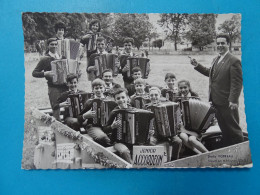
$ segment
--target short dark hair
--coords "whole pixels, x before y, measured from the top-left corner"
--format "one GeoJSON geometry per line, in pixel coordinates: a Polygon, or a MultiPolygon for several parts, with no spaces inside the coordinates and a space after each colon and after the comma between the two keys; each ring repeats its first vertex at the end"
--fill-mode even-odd
{"type": "Polygon", "coordinates": [[[178,81],[178,88],[180,83],[185,83],[191,90],[191,86],[189,81],[187,80],[183,80],[185,79],[178,81]]]}
{"type": "Polygon", "coordinates": [[[126,37],[125,39],[124,37],[123,43],[125,43],[132,42],[130,43],[134,44],[134,39],[132,38],[126,37]]]}
{"type": "Polygon", "coordinates": [[[56,41],[57,41],[57,38],[50,38],[47,40],[47,44],[48,46],[51,42],[56,41]]]}
{"type": "Polygon", "coordinates": [[[96,19],[92,20],[89,24],[89,29],[92,30],[92,26],[96,23],[98,23],[99,27],[97,31],[98,32],[100,32],[101,28],[101,24],[99,20],[96,19]]]}
{"type": "Polygon", "coordinates": [[[140,67],[135,67],[132,69],[132,73],[139,72],[140,71],[141,73],[141,71],[140,67]]]}
{"type": "Polygon", "coordinates": [[[103,37],[98,37],[97,40],[97,42],[105,41],[106,43],[106,39],[103,37]]]}
{"type": "Polygon", "coordinates": [[[102,73],[102,78],[104,74],[104,73],[109,72],[111,72],[113,74],[112,70],[110,69],[105,69],[102,73]]]}
{"type": "Polygon", "coordinates": [[[96,86],[101,85],[105,86],[105,82],[101,79],[98,78],[94,80],[93,81],[91,84],[92,85],[92,89],[96,86]]]}
{"type": "Polygon", "coordinates": [[[113,96],[115,99],[115,96],[121,93],[125,92],[125,93],[128,97],[128,91],[124,88],[118,88],[114,91],[113,96]]]}
{"type": "Polygon", "coordinates": [[[60,21],[56,23],[55,26],[55,30],[56,34],[58,30],[59,29],[63,28],[65,32],[66,29],[65,24],[62,22],[60,21]]]}
{"type": "Polygon", "coordinates": [[[165,80],[169,78],[174,79],[176,79],[176,76],[172,73],[167,73],[165,76],[165,80]]]}
{"type": "Polygon", "coordinates": [[[78,76],[76,74],[72,73],[71,73],[67,76],[66,80],[67,82],[71,82],[72,80],[76,78],[78,82],[78,76]]]}
{"type": "Polygon", "coordinates": [[[106,39],[103,37],[97,37],[97,42],[100,42],[105,41],[106,43],[106,39]]]}
{"type": "Polygon", "coordinates": [[[228,44],[229,42],[230,44],[230,39],[229,35],[225,34],[220,34],[218,35],[217,35],[216,39],[219,38],[225,38],[228,44]]]}

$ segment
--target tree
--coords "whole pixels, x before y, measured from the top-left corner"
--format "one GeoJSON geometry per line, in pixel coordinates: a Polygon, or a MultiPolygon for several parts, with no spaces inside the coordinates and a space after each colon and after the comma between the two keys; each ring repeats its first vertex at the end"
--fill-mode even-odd
{"type": "Polygon", "coordinates": [[[45,40],[56,35],[54,26],[58,21],[62,21],[66,27],[65,37],[68,38],[78,39],[85,34],[88,29],[88,25],[87,25],[86,21],[90,21],[93,19],[99,19],[101,22],[102,31],[105,35],[110,31],[109,28],[112,21],[109,14],[98,13],[98,14],[73,13],[37,13],[27,12],[22,14],[23,25],[24,35],[24,39],[26,44],[33,44],[37,40],[45,40]]]}
{"type": "Polygon", "coordinates": [[[160,51],[160,49],[163,45],[163,40],[162,39],[158,39],[158,40],[153,41],[153,47],[158,47],[159,49],[160,51]]]}
{"type": "Polygon", "coordinates": [[[115,14],[115,22],[112,29],[112,36],[115,40],[115,44],[121,46],[123,45],[123,39],[126,37],[130,37],[134,39],[134,44],[138,49],[138,51],[140,47],[147,37],[147,36],[150,32],[151,27],[152,29],[152,25],[149,21],[149,18],[147,14],[115,14]]]}
{"type": "Polygon", "coordinates": [[[33,44],[37,39],[35,38],[37,38],[35,28],[36,30],[36,25],[37,25],[33,17],[32,13],[23,13],[22,16],[23,25],[24,39],[25,43],[33,44]]]}
{"type": "Polygon", "coordinates": [[[174,41],[175,51],[177,51],[177,43],[181,40],[181,36],[185,29],[186,23],[186,19],[188,15],[189,14],[180,14],[176,13],[178,14],[160,14],[160,20],[158,20],[158,24],[162,27],[168,30],[170,32],[167,34],[167,38],[174,41]]]}
{"type": "Polygon", "coordinates": [[[204,46],[205,46],[213,42],[216,34],[215,30],[216,18],[217,15],[213,14],[192,14],[188,16],[188,29],[189,29],[186,33],[185,38],[191,41],[193,46],[197,47],[202,51],[204,46]]]}
{"type": "Polygon", "coordinates": [[[149,52],[150,50],[150,46],[151,44],[150,43],[152,39],[155,39],[159,37],[159,34],[158,33],[151,30],[148,34],[147,36],[148,40],[149,52]]]}
{"type": "Polygon", "coordinates": [[[240,38],[241,32],[241,15],[239,14],[235,14],[237,15],[233,15],[231,19],[229,20],[224,21],[219,27],[218,30],[220,30],[224,33],[229,35],[230,41],[230,49],[231,51],[232,43],[233,42],[240,38]]]}

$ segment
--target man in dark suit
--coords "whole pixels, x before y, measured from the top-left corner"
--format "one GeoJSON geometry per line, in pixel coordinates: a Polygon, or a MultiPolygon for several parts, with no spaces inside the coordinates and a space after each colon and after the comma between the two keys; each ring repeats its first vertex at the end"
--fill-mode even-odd
{"type": "Polygon", "coordinates": [[[191,59],[191,64],[195,66],[194,69],[198,71],[204,75],[209,77],[209,101],[211,101],[216,109],[216,117],[221,130],[223,135],[223,146],[227,146],[243,142],[243,136],[241,128],[239,125],[238,100],[242,89],[242,72],[241,63],[239,59],[238,59],[230,53],[228,48],[229,42],[229,37],[226,35],[219,35],[216,40],[217,44],[217,50],[220,54],[214,59],[210,68],[207,68],[198,63],[195,59],[191,59]]]}

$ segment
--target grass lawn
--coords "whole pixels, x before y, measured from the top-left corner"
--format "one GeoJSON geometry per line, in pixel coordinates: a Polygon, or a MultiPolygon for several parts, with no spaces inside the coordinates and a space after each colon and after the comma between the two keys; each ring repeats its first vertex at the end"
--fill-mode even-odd
{"type": "MultiPolygon", "coordinates": [[[[153,84],[161,86],[165,85],[164,81],[164,77],[166,73],[171,72],[175,74],[178,80],[185,79],[189,80],[191,84],[192,90],[198,93],[200,97],[203,101],[208,101],[208,85],[209,79],[198,72],[194,70],[193,66],[188,62],[190,61],[187,55],[150,55],[149,57],[151,61],[151,71],[149,77],[147,80],[148,84],[153,84]]],[[[38,54],[34,53],[25,54],[25,128],[24,141],[23,160],[22,164],[23,168],[33,168],[33,152],[35,145],[36,137],[33,132],[29,129],[27,127],[28,118],[26,116],[28,112],[30,107],[50,107],[47,88],[47,84],[44,78],[40,79],[32,77],[32,71],[36,66],[39,60],[38,54]]],[[[78,88],[87,91],[91,91],[90,83],[87,79],[87,76],[85,71],[86,65],[83,60],[81,66],[82,75],[79,80],[79,84],[78,88]]],[[[247,126],[246,121],[244,99],[244,95],[243,90],[239,100],[240,123],[243,131],[246,131],[247,126]]],[[[214,57],[213,55],[196,55],[194,56],[190,56],[195,58],[202,64],[206,66],[210,66],[211,62],[214,57]]],[[[123,87],[123,81],[120,74],[118,77],[114,79],[115,82],[121,84],[123,87]]],[[[236,56],[240,59],[242,57],[236,56]]]]}

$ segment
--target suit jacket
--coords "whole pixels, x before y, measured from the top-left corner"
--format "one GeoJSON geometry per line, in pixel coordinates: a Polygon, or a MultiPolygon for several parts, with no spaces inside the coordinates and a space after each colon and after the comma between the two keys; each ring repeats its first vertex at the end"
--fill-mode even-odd
{"type": "Polygon", "coordinates": [[[217,57],[213,60],[211,68],[207,68],[199,64],[194,69],[205,75],[209,77],[209,100],[213,102],[213,104],[220,106],[229,105],[229,102],[238,103],[238,101],[242,88],[242,69],[240,60],[228,52],[224,58],[216,65],[216,63],[217,57]],[[213,70],[212,72],[214,66],[216,66],[213,75],[213,70]]]}

